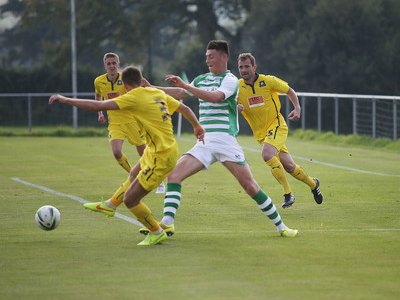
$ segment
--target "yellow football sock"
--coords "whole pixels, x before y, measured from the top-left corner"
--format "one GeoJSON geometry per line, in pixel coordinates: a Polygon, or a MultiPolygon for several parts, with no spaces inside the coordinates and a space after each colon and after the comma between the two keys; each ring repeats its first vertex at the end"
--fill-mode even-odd
{"type": "Polygon", "coordinates": [[[132,182],[130,180],[128,176],[128,178],[115,192],[110,199],[110,202],[117,207],[123,202],[125,192],[132,182]]]}
{"type": "Polygon", "coordinates": [[[305,171],[298,165],[297,164],[293,172],[291,173],[290,174],[295,178],[300,181],[304,182],[306,184],[312,189],[313,189],[316,187],[316,183],[314,179],[305,173],[305,171]]]}
{"type": "Polygon", "coordinates": [[[138,221],[139,221],[147,228],[151,231],[154,232],[159,231],[160,227],[159,224],[153,216],[149,208],[141,201],[139,204],[129,209],[136,217],[138,221]]]}
{"type": "Polygon", "coordinates": [[[119,159],[117,159],[118,164],[120,165],[129,173],[131,169],[131,166],[125,154],[122,154],[121,158],[119,159]]]}
{"type": "Polygon", "coordinates": [[[286,175],[286,173],[279,159],[275,156],[274,157],[267,161],[266,160],[267,165],[271,168],[271,173],[282,186],[284,190],[284,194],[287,194],[291,193],[291,189],[288,181],[286,175]]]}

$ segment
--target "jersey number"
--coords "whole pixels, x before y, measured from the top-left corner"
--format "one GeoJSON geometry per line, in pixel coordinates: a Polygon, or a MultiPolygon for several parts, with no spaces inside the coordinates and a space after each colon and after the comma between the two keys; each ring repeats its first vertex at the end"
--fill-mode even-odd
{"type": "Polygon", "coordinates": [[[162,117],[163,121],[167,121],[170,117],[169,113],[168,112],[167,105],[166,107],[165,102],[159,99],[156,99],[155,102],[160,104],[160,110],[162,113],[162,117]]]}

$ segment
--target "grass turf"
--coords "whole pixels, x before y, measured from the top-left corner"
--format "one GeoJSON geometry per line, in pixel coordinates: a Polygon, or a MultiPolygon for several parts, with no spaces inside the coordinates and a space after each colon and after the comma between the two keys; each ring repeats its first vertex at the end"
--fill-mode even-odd
{"type": "MultiPolygon", "coordinates": [[[[397,299],[400,289],[398,285],[400,238],[399,198],[400,180],[399,173],[400,154],[351,146],[338,146],[289,138],[288,146],[296,161],[311,175],[319,178],[325,198],[323,205],[316,205],[308,188],[289,176],[296,199],[295,206],[285,210],[281,209],[282,191],[261,159],[258,145],[249,137],[240,137],[239,141],[245,148],[246,157],[258,182],[273,199],[286,224],[301,231],[297,239],[281,239],[270,222],[259,210],[254,201],[247,197],[232,176],[220,164],[213,165],[209,171],[200,173],[186,180],[183,186],[183,200],[176,219],[177,233],[164,244],[146,248],[135,246],[144,238],[137,233],[138,226],[117,218],[109,218],[84,210],[79,202],[16,182],[12,178],[17,177],[32,183],[92,201],[107,199],[127,175],[114,161],[106,138],[62,138],[0,137],[0,227],[0,260],[0,299],[7,299],[379,299],[397,299]],[[41,231],[34,223],[34,214],[37,208],[46,204],[55,205],[62,213],[61,225],[52,232],[41,231]]],[[[157,218],[161,219],[163,196],[152,193],[145,199],[157,218]]],[[[195,140],[187,135],[179,140],[182,152],[190,148],[195,140]]],[[[134,150],[125,143],[125,151],[132,162],[138,158],[134,150]]],[[[130,216],[125,207],[120,207],[119,212],[130,216]]]]}

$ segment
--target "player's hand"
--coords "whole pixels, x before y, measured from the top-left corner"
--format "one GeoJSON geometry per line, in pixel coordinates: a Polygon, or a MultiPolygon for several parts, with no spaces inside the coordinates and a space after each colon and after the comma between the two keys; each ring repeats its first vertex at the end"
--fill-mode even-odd
{"type": "Polygon", "coordinates": [[[62,98],[64,97],[58,94],[54,94],[56,95],[52,95],[50,96],[48,104],[51,105],[56,102],[59,101],[57,102],[62,102],[62,98]]]}
{"type": "Polygon", "coordinates": [[[288,119],[292,121],[298,121],[300,118],[301,114],[301,110],[299,109],[295,109],[291,111],[288,115],[288,119]]]}
{"type": "Polygon", "coordinates": [[[194,133],[198,140],[203,142],[204,145],[204,141],[205,129],[201,126],[197,126],[195,127],[194,128],[194,133]]]}
{"type": "Polygon", "coordinates": [[[238,104],[237,107],[238,111],[241,112],[244,110],[244,106],[242,104],[238,104]]]}
{"type": "Polygon", "coordinates": [[[101,112],[99,112],[98,117],[98,122],[102,125],[104,125],[106,121],[105,118],[104,114],[101,112]]]}
{"type": "Polygon", "coordinates": [[[186,84],[180,77],[172,74],[168,74],[167,76],[166,74],[165,80],[174,85],[177,87],[184,88],[184,87],[186,84]]]}

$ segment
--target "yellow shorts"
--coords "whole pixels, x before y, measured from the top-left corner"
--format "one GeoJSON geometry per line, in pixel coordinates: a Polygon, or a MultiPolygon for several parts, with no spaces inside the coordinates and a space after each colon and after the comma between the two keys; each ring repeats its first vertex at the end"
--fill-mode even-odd
{"type": "Polygon", "coordinates": [[[141,185],[145,190],[150,191],[158,187],[161,183],[169,174],[173,170],[176,165],[179,155],[178,147],[176,143],[175,145],[168,150],[161,153],[154,154],[149,152],[147,147],[139,161],[140,162],[141,170],[137,176],[137,178],[141,185]]]}
{"type": "Polygon", "coordinates": [[[285,144],[287,139],[288,133],[288,128],[286,123],[282,122],[279,125],[278,120],[276,120],[269,126],[267,130],[267,134],[264,139],[259,141],[261,143],[259,144],[267,143],[273,146],[280,152],[288,153],[288,150],[285,144]]]}
{"type": "Polygon", "coordinates": [[[132,123],[120,124],[109,124],[108,128],[109,134],[109,143],[113,140],[123,140],[127,139],[129,143],[133,145],[138,146],[145,144],[145,140],[141,130],[140,129],[140,128],[136,122],[130,122],[132,123]]]}

